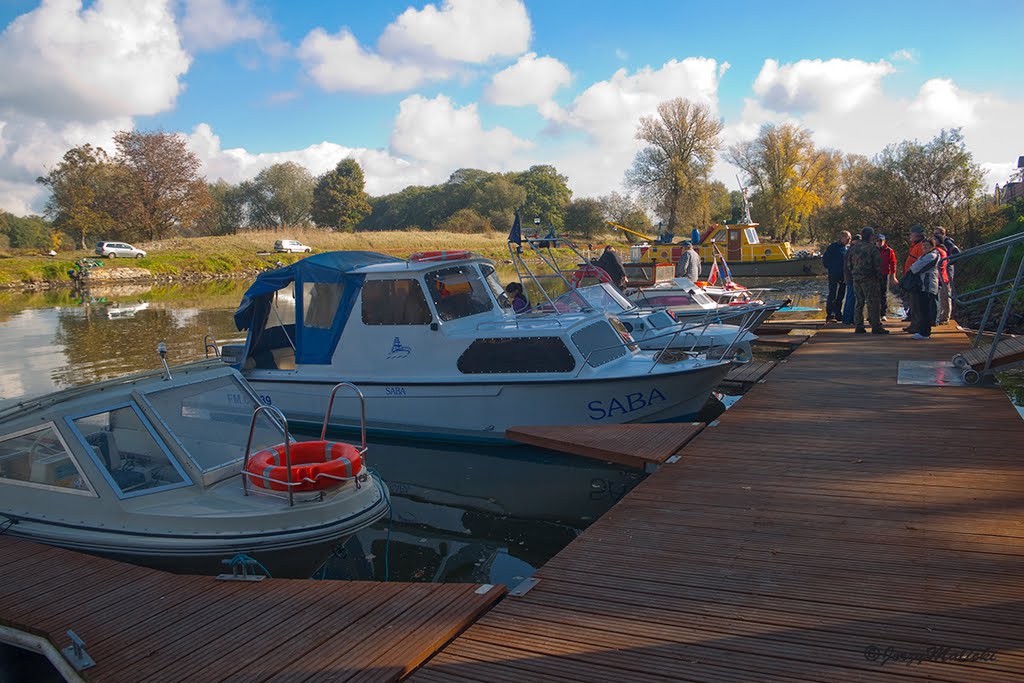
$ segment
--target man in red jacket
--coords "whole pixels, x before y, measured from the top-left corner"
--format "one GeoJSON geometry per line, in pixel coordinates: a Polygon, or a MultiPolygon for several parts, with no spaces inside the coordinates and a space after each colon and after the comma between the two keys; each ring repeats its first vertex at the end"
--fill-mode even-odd
{"type": "Polygon", "coordinates": [[[888,302],[888,290],[890,286],[894,287],[899,283],[896,277],[897,259],[895,251],[887,245],[886,235],[882,234],[877,234],[875,241],[878,246],[882,260],[882,277],[880,281],[880,290],[881,312],[882,320],[887,320],[888,302]]]}

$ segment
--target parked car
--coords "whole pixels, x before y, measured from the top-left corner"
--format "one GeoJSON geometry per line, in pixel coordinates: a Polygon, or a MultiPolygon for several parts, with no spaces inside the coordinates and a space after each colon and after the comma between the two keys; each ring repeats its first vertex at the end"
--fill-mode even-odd
{"type": "Polygon", "coordinates": [[[279,240],[275,242],[274,249],[275,252],[297,253],[311,253],[311,248],[296,240],[279,240]]]}
{"type": "Polygon", "coordinates": [[[130,258],[142,258],[147,255],[146,251],[137,248],[127,243],[103,241],[96,244],[95,253],[102,257],[113,258],[117,257],[130,258]]]}

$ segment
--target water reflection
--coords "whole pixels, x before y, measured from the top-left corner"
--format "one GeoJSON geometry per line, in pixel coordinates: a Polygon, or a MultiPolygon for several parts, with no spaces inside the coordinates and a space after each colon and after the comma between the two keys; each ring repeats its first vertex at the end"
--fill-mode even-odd
{"type": "Polygon", "coordinates": [[[529,447],[432,447],[397,441],[380,441],[371,444],[367,459],[386,481],[392,496],[392,520],[385,520],[355,536],[325,566],[319,575],[329,578],[417,581],[449,581],[501,583],[513,585],[526,578],[625,495],[644,477],[641,471],[529,447]]]}

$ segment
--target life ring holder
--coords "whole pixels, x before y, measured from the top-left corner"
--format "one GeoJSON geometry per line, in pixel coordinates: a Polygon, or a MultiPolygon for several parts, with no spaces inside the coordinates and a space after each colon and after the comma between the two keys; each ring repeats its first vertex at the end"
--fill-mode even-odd
{"type": "MultiPolygon", "coordinates": [[[[313,477],[314,482],[324,479],[327,481],[355,479],[357,488],[369,477],[365,465],[366,437],[365,398],[357,386],[349,382],[343,382],[335,385],[332,389],[325,414],[319,441],[314,443],[324,444],[327,429],[335,396],[340,388],[350,388],[360,400],[360,417],[361,447],[357,448],[348,444],[336,444],[347,448],[330,451],[321,450],[321,465],[327,462],[325,454],[334,453],[339,456],[349,458],[350,477],[340,476],[332,470],[336,468],[341,469],[341,475],[345,472],[343,462],[327,468],[321,467],[317,473],[320,477],[313,477]],[[358,467],[352,462],[357,455],[358,467]]],[[[284,442],[268,451],[275,456],[280,448],[284,461],[278,474],[283,473],[285,478],[282,482],[287,493],[289,506],[293,506],[296,485],[309,482],[295,482],[292,475],[299,473],[293,471],[292,451],[293,445],[301,448],[300,442],[291,442],[287,419],[277,406],[261,404],[254,410],[252,415],[242,468],[242,481],[243,495],[248,496],[250,479],[265,476],[263,472],[251,473],[250,468],[252,444],[257,417],[264,412],[272,413],[273,418],[272,422],[283,431],[284,442]]],[[[269,495],[274,495],[269,487],[263,490],[269,495]]]]}

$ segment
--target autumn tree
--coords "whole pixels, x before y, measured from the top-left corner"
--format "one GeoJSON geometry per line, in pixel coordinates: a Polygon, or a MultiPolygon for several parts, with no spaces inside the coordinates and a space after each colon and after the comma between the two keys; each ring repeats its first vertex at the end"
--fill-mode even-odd
{"type": "Polygon", "coordinates": [[[162,132],[118,131],[114,136],[117,163],[129,172],[125,175],[124,202],[120,217],[136,236],[149,241],[185,230],[191,230],[208,209],[210,199],[205,181],[198,174],[202,162],[188,149],[184,137],[178,134],[162,132]]]}
{"type": "Polygon", "coordinates": [[[733,145],[725,154],[726,160],[740,168],[754,188],[752,200],[755,216],[780,238],[796,238],[802,235],[806,219],[816,210],[823,206],[824,200],[835,196],[840,156],[832,150],[818,150],[813,143],[810,131],[793,124],[765,124],[756,139],[733,145]]]}
{"type": "Polygon", "coordinates": [[[666,221],[666,230],[675,233],[687,226],[703,225],[710,220],[708,180],[720,142],[721,124],[708,107],[679,97],[657,105],[657,116],[645,116],[640,119],[636,137],[649,145],[638,152],[626,176],[626,185],[637,191],[652,209],[666,221]]]}
{"type": "Polygon", "coordinates": [[[343,231],[350,231],[372,211],[365,189],[365,180],[361,166],[353,159],[347,158],[339,162],[335,168],[321,176],[317,181],[313,191],[310,216],[317,225],[343,231]]]}
{"type": "Polygon", "coordinates": [[[115,239],[126,236],[119,233],[120,224],[113,216],[119,214],[123,203],[124,184],[127,180],[121,168],[114,163],[103,149],[87,144],[67,150],[61,162],[45,176],[37,178],[37,182],[47,187],[50,193],[45,210],[46,215],[53,221],[55,227],[71,236],[82,249],[87,249],[88,240],[100,238],[115,239]]]}

